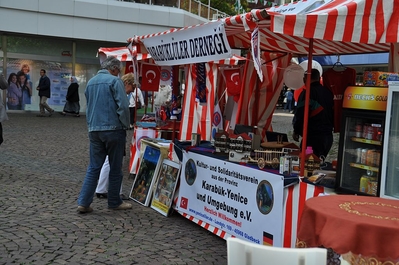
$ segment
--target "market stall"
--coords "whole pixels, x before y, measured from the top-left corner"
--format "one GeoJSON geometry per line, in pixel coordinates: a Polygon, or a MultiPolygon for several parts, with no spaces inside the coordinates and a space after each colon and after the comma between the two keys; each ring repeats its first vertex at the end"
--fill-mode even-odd
{"type": "MultiPolygon", "coordinates": [[[[191,140],[191,133],[200,133],[203,140],[210,140],[211,135],[210,131],[216,93],[215,70],[213,63],[202,63],[216,58],[205,56],[206,48],[201,50],[204,54],[190,53],[183,54],[184,60],[180,60],[182,47],[195,48],[210,47],[205,44],[198,46],[200,42],[206,42],[209,36],[220,36],[218,44],[225,48],[218,53],[217,60],[230,57],[228,48],[249,50],[244,72],[241,78],[240,97],[237,103],[235,123],[257,127],[257,133],[264,139],[267,131],[270,127],[272,115],[283,84],[283,72],[290,65],[292,56],[306,56],[311,61],[313,55],[334,55],[364,53],[389,52],[398,43],[398,17],[395,13],[398,7],[395,1],[349,0],[347,1],[322,1],[321,5],[315,8],[316,1],[307,1],[307,8],[298,4],[293,4],[267,9],[252,10],[248,13],[181,29],[172,29],[165,32],[133,37],[127,41],[136,46],[138,51],[144,54],[149,52],[157,64],[164,65],[189,64],[184,101],[183,116],[180,128],[180,140],[191,140]],[[186,37],[187,43],[180,37],[183,33],[186,37]],[[199,77],[203,78],[203,83],[199,82],[199,77]],[[160,53],[171,55],[166,57],[160,53]],[[222,26],[223,30],[216,33],[222,26]],[[204,91],[202,95],[197,91],[204,91]]],[[[313,192],[308,190],[316,190],[313,185],[302,183],[293,186],[275,189],[275,193],[280,197],[276,203],[282,206],[284,225],[280,232],[279,245],[292,246],[296,236],[296,218],[300,215],[305,199],[319,194],[320,190],[313,192]]],[[[183,215],[210,230],[217,233],[224,238],[231,235],[219,225],[210,224],[207,220],[200,218],[201,214],[196,215],[178,209],[183,215]]],[[[185,200],[180,194],[176,205],[181,207],[185,200]]],[[[217,167],[225,162],[209,160],[217,167]]],[[[260,174],[259,179],[267,179],[269,174],[260,174]]],[[[306,140],[306,118],[303,135],[306,140]]],[[[305,85],[309,88],[310,82],[309,77],[305,85]]],[[[193,189],[190,185],[181,189],[193,189]]],[[[228,218],[234,219],[234,215],[229,214],[228,218]]],[[[188,190],[183,190],[181,194],[187,194],[188,190]]],[[[204,159],[193,155],[196,160],[204,159]]],[[[309,63],[308,72],[312,68],[309,63]]],[[[310,101],[308,95],[305,100],[310,101]]],[[[305,148],[302,148],[304,157],[305,148]]],[[[302,144],[306,147],[306,141],[302,144]]]]}

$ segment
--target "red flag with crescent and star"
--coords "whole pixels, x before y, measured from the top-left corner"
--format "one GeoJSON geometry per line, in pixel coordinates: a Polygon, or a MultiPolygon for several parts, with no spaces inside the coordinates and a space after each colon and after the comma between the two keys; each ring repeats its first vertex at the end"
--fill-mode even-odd
{"type": "Polygon", "coordinates": [[[157,91],[159,90],[160,80],[161,74],[160,67],[154,64],[142,64],[142,81],[141,88],[139,88],[143,91],[157,91]]]}
{"type": "Polygon", "coordinates": [[[238,102],[241,90],[241,84],[240,69],[238,68],[234,68],[230,69],[224,69],[225,82],[226,84],[227,89],[227,93],[229,96],[233,96],[235,101],[238,102]]]}

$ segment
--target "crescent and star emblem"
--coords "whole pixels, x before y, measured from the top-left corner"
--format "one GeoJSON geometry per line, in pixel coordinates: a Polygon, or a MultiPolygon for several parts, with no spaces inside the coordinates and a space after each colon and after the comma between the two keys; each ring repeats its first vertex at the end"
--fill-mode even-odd
{"type": "Polygon", "coordinates": [[[233,73],[231,76],[231,81],[234,82],[235,85],[238,85],[238,82],[233,80],[233,77],[237,75],[237,76],[240,74],[236,73],[233,73]]]}
{"type": "Polygon", "coordinates": [[[145,75],[148,80],[148,83],[152,83],[152,81],[156,78],[156,74],[155,71],[151,70],[149,70],[145,73],[147,74],[145,75]],[[153,79],[149,79],[148,76],[149,74],[153,74],[154,75],[153,79]]]}

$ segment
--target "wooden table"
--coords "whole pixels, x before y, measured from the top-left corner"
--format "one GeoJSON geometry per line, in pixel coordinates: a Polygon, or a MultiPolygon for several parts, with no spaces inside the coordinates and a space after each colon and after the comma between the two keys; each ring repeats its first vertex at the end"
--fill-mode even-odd
{"type": "Polygon", "coordinates": [[[331,195],[327,196],[315,197],[306,201],[301,217],[297,235],[297,247],[317,247],[322,246],[326,248],[331,248],[337,253],[342,255],[344,259],[353,264],[372,264],[389,265],[399,264],[399,201],[366,196],[346,195],[331,195]]]}

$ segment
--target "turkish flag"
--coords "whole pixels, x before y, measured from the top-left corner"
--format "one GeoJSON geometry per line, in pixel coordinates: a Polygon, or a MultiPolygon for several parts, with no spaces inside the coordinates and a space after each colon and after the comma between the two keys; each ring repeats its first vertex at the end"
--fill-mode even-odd
{"type": "Polygon", "coordinates": [[[238,68],[235,68],[231,69],[224,69],[225,81],[228,95],[234,97],[234,101],[238,102],[239,96],[240,96],[241,88],[240,84],[241,84],[240,70],[238,68]]]}
{"type": "Polygon", "coordinates": [[[126,61],[125,72],[125,74],[131,73],[135,72],[133,70],[133,66],[132,61],[126,61]]]}
{"type": "Polygon", "coordinates": [[[180,207],[184,209],[187,209],[188,205],[188,199],[184,197],[181,197],[180,203],[180,207]]]}
{"type": "Polygon", "coordinates": [[[140,89],[143,91],[157,91],[159,90],[160,80],[161,74],[160,67],[154,64],[142,64],[142,83],[140,89]]]}

